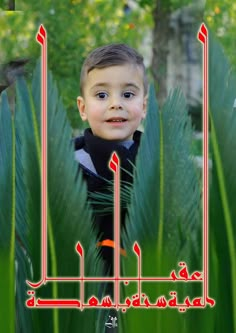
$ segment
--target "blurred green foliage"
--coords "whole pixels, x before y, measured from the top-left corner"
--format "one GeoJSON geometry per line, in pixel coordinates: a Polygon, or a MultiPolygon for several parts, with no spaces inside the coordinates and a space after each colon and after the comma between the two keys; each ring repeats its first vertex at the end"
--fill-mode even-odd
{"type": "Polygon", "coordinates": [[[15,0],[0,0],[0,8],[4,10],[14,10],[15,4],[15,0]]]}
{"type": "Polygon", "coordinates": [[[235,33],[236,27],[236,2],[231,0],[206,0],[205,15],[205,21],[217,37],[223,46],[231,64],[236,69],[236,59],[235,55],[236,45],[235,33]]]}
{"type": "MultiPolygon", "coordinates": [[[[191,3],[191,0],[174,0],[162,1],[138,0],[133,2],[134,6],[129,7],[126,0],[92,0],[88,1],[80,0],[64,0],[60,1],[42,0],[37,1],[25,0],[16,1],[16,12],[4,10],[8,4],[8,0],[0,0],[0,25],[0,64],[16,58],[30,58],[30,63],[27,67],[29,79],[36,60],[40,55],[40,46],[36,43],[35,38],[39,25],[43,23],[48,33],[48,64],[59,87],[59,91],[68,114],[69,119],[73,128],[79,128],[83,127],[77,111],[76,98],[79,94],[79,79],[81,66],[87,54],[93,49],[103,44],[115,42],[124,42],[138,49],[141,53],[145,53],[143,41],[153,28],[153,10],[155,6],[161,6],[170,12],[191,3]]],[[[232,64],[236,66],[235,50],[236,44],[234,33],[236,26],[236,3],[232,4],[231,0],[206,0],[205,9],[205,22],[220,39],[232,64]]]]}
{"type": "Polygon", "coordinates": [[[38,28],[41,23],[45,26],[48,34],[48,67],[52,70],[54,77],[58,84],[61,97],[67,110],[70,121],[73,128],[81,127],[76,104],[76,98],[79,94],[79,79],[81,66],[88,53],[93,49],[101,45],[116,42],[122,42],[139,49],[147,32],[152,26],[151,9],[146,8],[144,9],[138,6],[132,9],[127,6],[126,1],[114,0],[108,1],[100,0],[88,1],[76,0],[54,1],[44,0],[32,2],[31,0],[22,0],[17,2],[16,9],[21,12],[12,13],[0,11],[0,25],[5,28],[0,30],[0,41],[1,45],[0,58],[0,62],[3,63],[18,57],[29,57],[31,60],[31,66],[29,66],[29,73],[34,66],[35,61],[40,55],[40,47],[35,41],[35,37],[38,28]]]}

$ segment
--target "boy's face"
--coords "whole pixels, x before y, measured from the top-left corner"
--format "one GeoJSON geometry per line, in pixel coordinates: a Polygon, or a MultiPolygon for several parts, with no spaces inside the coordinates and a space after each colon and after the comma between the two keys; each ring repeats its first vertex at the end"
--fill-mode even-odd
{"type": "Polygon", "coordinates": [[[146,105],[147,99],[144,95],[143,78],[142,69],[135,65],[127,64],[122,65],[112,66],[101,69],[95,68],[88,73],[84,86],[84,97],[79,96],[77,102],[80,114],[83,121],[88,121],[94,135],[107,140],[111,140],[122,141],[132,139],[133,134],[146,114],[146,105]]]}

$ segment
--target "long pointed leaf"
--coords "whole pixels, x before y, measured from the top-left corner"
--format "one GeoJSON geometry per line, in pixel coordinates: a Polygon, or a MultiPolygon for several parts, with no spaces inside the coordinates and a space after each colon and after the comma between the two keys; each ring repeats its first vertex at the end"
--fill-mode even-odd
{"type": "MultiPolygon", "coordinates": [[[[97,256],[96,243],[91,221],[91,216],[86,197],[86,187],[82,180],[82,176],[78,171],[78,165],[74,158],[74,154],[71,136],[70,128],[66,120],[65,111],[59,98],[55,84],[49,74],[48,79],[48,276],[79,276],[79,257],[75,250],[75,244],[80,241],[85,250],[86,275],[97,275],[100,265],[97,256]]],[[[40,81],[40,67],[38,66],[35,71],[31,93],[23,79],[18,81],[17,124],[22,145],[22,160],[25,185],[27,189],[27,215],[29,238],[29,256],[32,263],[33,273],[33,281],[40,280],[40,197],[40,142],[39,132],[40,126],[40,110],[41,98],[39,93],[40,81]]],[[[80,324],[81,332],[89,330],[94,331],[97,325],[98,311],[80,311],[71,309],[63,310],[51,309],[42,311],[38,310],[33,311],[33,331],[55,332],[75,332],[80,324]]],[[[55,283],[49,283],[36,292],[42,297],[51,298],[79,298],[79,283],[55,283]]],[[[86,295],[95,295],[99,287],[93,283],[86,286],[86,295]]]]}
{"type": "Polygon", "coordinates": [[[211,189],[210,222],[211,232],[217,243],[217,258],[219,267],[225,267],[223,272],[219,275],[217,291],[221,289],[227,284],[228,287],[225,293],[217,296],[218,308],[224,310],[217,313],[217,332],[220,332],[223,328],[229,331],[236,332],[236,286],[234,281],[236,274],[236,229],[235,225],[236,215],[236,209],[234,201],[236,193],[235,165],[236,151],[236,142],[235,138],[236,126],[236,115],[233,107],[236,96],[236,76],[226,58],[222,49],[213,36],[210,36],[210,43],[209,48],[210,52],[209,75],[210,79],[209,86],[211,131],[211,145],[213,160],[212,187],[211,189]]]}
{"type": "Polygon", "coordinates": [[[1,281],[0,285],[1,290],[0,305],[0,331],[12,333],[15,331],[15,297],[14,293],[15,275],[15,226],[16,204],[15,195],[16,187],[15,180],[16,176],[15,159],[15,134],[14,121],[11,115],[6,94],[4,91],[2,95],[0,113],[0,203],[1,207],[0,212],[0,271],[1,281]]]}
{"type": "MultiPolygon", "coordinates": [[[[191,270],[192,264],[191,260],[193,248],[196,252],[197,240],[196,233],[199,228],[201,220],[200,203],[199,177],[190,154],[192,133],[191,128],[187,114],[185,102],[180,92],[176,90],[168,98],[162,110],[158,112],[154,94],[150,92],[147,121],[137,161],[137,170],[134,185],[129,218],[127,225],[127,238],[126,247],[131,248],[132,242],[138,241],[142,249],[142,276],[167,276],[176,266],[179,260],[185,260],[191,270]]],[[[143,332],[142,320],[146,322],[145,327],[146,332],[159,331],[169,332],[174,326],[181,327],[182,332],[188,332],[185,321],[190,315],[180,316],[178,312],[167,308],[164,313],[157,309],[144,311],[135,309],[127,313],[125,319],[128,331],[136,321],[137,332],[143,332]]],[[[181,285],[176,285],[165,283],[143,283],[142,291],[150,297],[152,302],[163,294],[168,298],[170,290],[177,290],[180,298],[189,295],[194,296],[194,288],[181,285]]],[[[136,261],[131,253],[125,266],[127,275],[133,275],[136,271],[136,261]]]]}

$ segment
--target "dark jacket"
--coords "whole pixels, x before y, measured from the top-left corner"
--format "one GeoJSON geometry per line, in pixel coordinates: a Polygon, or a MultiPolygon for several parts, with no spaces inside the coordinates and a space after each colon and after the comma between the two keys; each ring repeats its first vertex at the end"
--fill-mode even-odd
{"type": "MultiPolygon", "coordinates": [[[[84,135],[75,139],[75,151],[83,153],[88,158],[90,163],[86,163],[79,161],[79,168],[81,168],[85,181],[86,179],[88,190],[88,196],[92,204],[94,212],[94,221],[97,232],[97,240],[100,245],[103,240],[114,240],[113,229],[113,213],[110,206],[110,212],[104,213],[97,211],[97,206],[93,197],[94,192],[112,194],[111,180],[113,183],[113,172],[108,168],[108,163],[114,150],[118,155],[120,160],[121,170],[121,184],[131,185],[133,180],[132,174],[135,161],[141,137],[141,132],[137,131],[134,133],[133,142],[130,142],[130,148],[125,147],[126,143],[119,143],[112,141],[102,139],[93,135],[90,129],[86,129],[84,135]],[[92,163],[94,167],[93,172],[88,165],[92,163]],[[125,169],[128,173],[124,171],[125,169]]],[[[103,246],[101,248],[101,255],[104,261],[104,274],[113,275],[113,247],[103,246]]],[[[121,228],[125,228],[125,216],[127,212],[126,208],[121,206],[121,228]]],[[[108,204],[113,207],[113,200],[110,200],[108,204]]],[[[104,209],[107,204],[104,202],[104,209]]]]}

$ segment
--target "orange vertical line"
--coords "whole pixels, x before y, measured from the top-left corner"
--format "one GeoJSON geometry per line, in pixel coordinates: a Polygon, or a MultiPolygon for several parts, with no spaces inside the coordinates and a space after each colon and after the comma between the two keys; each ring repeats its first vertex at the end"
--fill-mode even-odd
{"type": "Polygon", "coordinates": [[[42,170],[42,177],[41,190],[42,210],[41,214],[42,224],[42,271],[43,279],[45,280],[47,276],[47,40],[45,35],[44,39],[44,43],[42,47],[42,62],[43,66],[42,71],[42,110],[41,133],[41,140],[42,150],[41,154],[42,154],[41,160],[42,170]]]}
{"type": "Polygon", "coordinates": [[[204,239],[204,275],[204,304],[208,294],[208,225],[209,221],[208,206],[209,201],[208,190],[209,186],[208,175],[209,171],[208,164],[208,151],[209,147],[208,142],[208,132],[209,128],[208,123],[208,34],[206,34],[206,39],[204,49],[204,60],[205,72],[205,76],[204,81],[205,79],[204,89],[205,93],[204,100],[205,98],[204,109],[204,119],[205,123],[204,130],[205,130],[204,143],[205,148],[204,155],[205,163],[204,161],[205,167],[205,180],[204,184],[205,200],[204,215],[205,213],[204,228],[205,226],[204,239]]]}
{"type": "Polygon", "coordinates": [[[80,274],[81,278],[80,287],[80,295],[81,305],[81,309],[83,309],[84,301],[84,258],[83,255],[80,259],[80,274]]]}
{"type": "Polygon", "coordinates": [[[114,217],[115,231],[115,301],[116,307],[118,306],[119,302],[119,282],[120,262],[120,253],[119,255],[120,247],[120,170],[119,159],[118,157],[117,169],[115,175],[115,193],[114,202],[115,208],[114,206],[115,211],[114,213],[115,219],[114,217]]]}
{"type": "Polygon", "coordinates": [[[138,267],[139,265],[138,270],[138,290],[139,300],[141,297],[141,252],[140,250],[140,255],[138,259],[138,267]]]}
{"type": "Polygon", "coordinates": [[[208,149],[209,151],[208,142],[208,81],[208,32],[206,27],[203,22],[198,33],[198,39],[202,42],[203,46],[203,201],[202,199],[203,205],[203,298],[204,306],[206,305],[206,301],[208,294],[208,234],[209,212],[208,214],[209,206],[209,197],[208,192],[209,180],[208,173],[209,175],[208,160],[208,149]]]}

